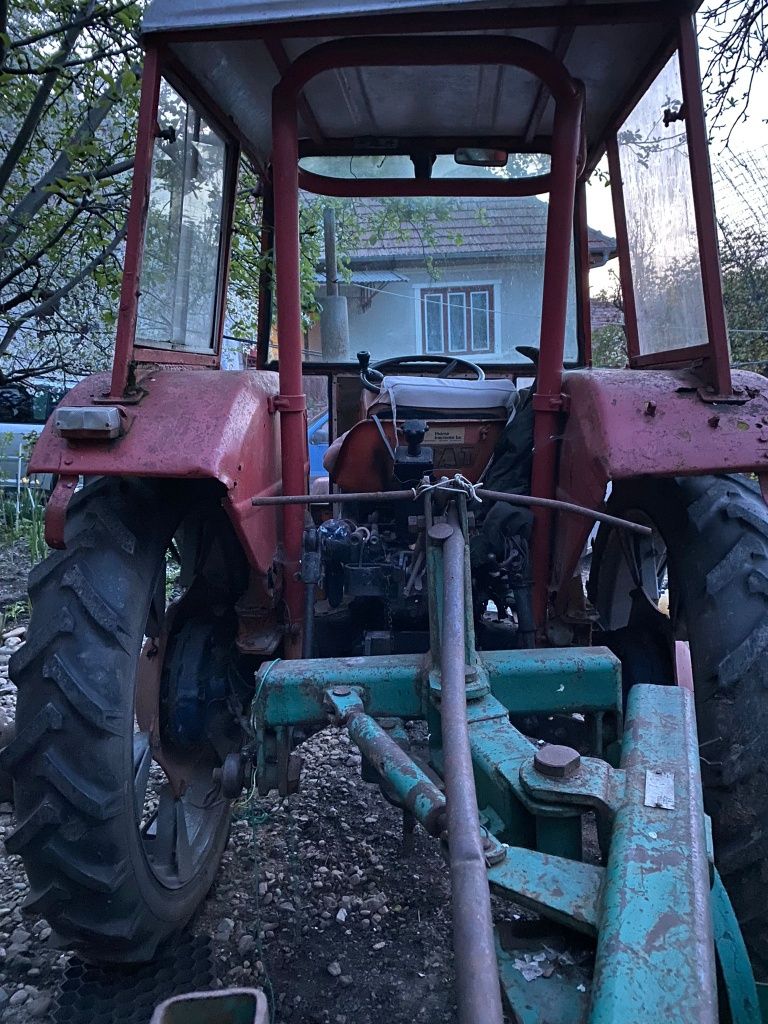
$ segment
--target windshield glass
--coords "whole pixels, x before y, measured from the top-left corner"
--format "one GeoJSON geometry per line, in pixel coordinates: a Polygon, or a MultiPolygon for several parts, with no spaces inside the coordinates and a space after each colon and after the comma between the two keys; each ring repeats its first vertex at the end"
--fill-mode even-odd
{"type": "MultiPolygon", "coordinates": [[[[337,178],[390,178],[411,179],[415,177],[413,160],[408,155],[345,155],[337,156],[303,157],[300,161],[300,168],[314,173],[337,178]]],[[[435,157],[430,169],[430,177],[434,179],[459,178],[494,178],[498,179],[525,178],[547,174],[550,168],[550,155],[538,153],[506,154],[506,163],[502,166],[487,167],[457,162],[453,154],[440,154],[435,157]]],[[[474,149],[466,152],[477,154],[478,150],[474,149]]]]}
{"type": "MultiPolygon", "coordinates": [[[[306,321],[305,360],[315,362],[354,361],[358,350],[369,350],[373,361],[403,355],[462,356],[477,363],[529,364],[516,350],[517,346],[539,346],[548,204],[542,198],[447,198],[333,199],[304,196],[302,237],[315,239],[312,281],[315,308],[306,321]],[[334,223],[338,270],[338,298],[326,277],[324,222],[330,217],[334,223]]],[[[577,360],[575,295],[572,279],[569,291],[565,361],[577,360]]]]}
{"type": "Polygon", "coordinates": [[[145,237],[135,344],[150,347],[208,352],[213,349],[217,283],[219,272],[225,156],[225,143],[197,110],[178,94],[167,82],[162,81],[157,119],[163,136],[155,144],[145,237]]]}
{"type": "Polygon", "coordinates": [[[641,356],[708,343],[708,336],[685,122],[681,119],[682,97],[678,60],[675,54],[645,94],[623,126],[618,136],[631,268],[641,356]]]}

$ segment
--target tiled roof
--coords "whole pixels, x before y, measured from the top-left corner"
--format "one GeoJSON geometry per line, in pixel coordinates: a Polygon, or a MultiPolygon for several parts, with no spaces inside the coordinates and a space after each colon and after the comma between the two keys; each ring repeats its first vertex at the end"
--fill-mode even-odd
{"type": "MultiPolygon", "coordinates": [[[[465,258],[472,255],[495,256],[520,255],[541,255],[545,249],[547,214],[547,204],[533,196],[513,200],[494,198],[436,200],[436,215],[425,226],[421,217],[410,224],[404,219],[398,229],[387,230],[381,237],[370,237],[350,254],[353,264],[382,260],[423,261],[426,255],[435,258],[465,258]]],[[[608,258],[615,254],[616,242],[595,229],[589,228],[590,253],[595,257],[608,258]]],[[[358,200],[354,209],[364,224],[367,210],[373,228],[382,204],[378,199],[358,200]]]]}
{"type": "Polygon", "coordinates": [[[624,312],[612,302],[601,299],[592,299],[591,304],[591,321],[593,330],[609,325],[624,325],[624,312]]]}

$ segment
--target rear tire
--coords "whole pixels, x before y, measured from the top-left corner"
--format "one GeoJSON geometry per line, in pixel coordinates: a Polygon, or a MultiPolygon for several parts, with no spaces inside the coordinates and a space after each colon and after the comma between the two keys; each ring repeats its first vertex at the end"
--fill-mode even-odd
{"type": "Polygon", "coordinates": [[[174,847],[167,854],[168,874],[164,877],[148,848],[147,832],[139,832],[145,803],[137,782],[139,758],[151,757],[148,739],[142,749],[134,721],[137,667],[154,595],[163,594],[165,553],[180,522],[190,509],[216,515],[216,496],[205,485],[101,479],[90,484],[72,500],[66,526],[66,550],[54,553],[31,572],[29,587],[33,608],[27,643],[12,659],[11,675],[18,688],[17,737],[4,756],[14,776],[18,827],[5,843],[10,853],[21,854],[31,887],[27,908],[46,917],[62,946],[75,949],[89,959],[124,963],[150,961],[159,944],[184,926],[191,918],[213,882],[228,835],[229,803],[200,799],[210,768],[182,798],[159,804],[170,809],[174,847]]]}
{"type": "MultiPolygon", "coordinates": [[[[607,508],[612,514],[646,521],[656,526],[666,548],[672,622],[675,637],[689,641],[693,667],[705,808],[712,818],[716,862],[734,906],[759,980],[768,980],[768,512],[757,487],[742,476],[631,480],[616,485],[607,508]]],[[[594,545],[589,594],[604,622],[611,620],[609,603],[621,598],[614,585],[623,569],[615,531],[601,526],[594,545]]]]}

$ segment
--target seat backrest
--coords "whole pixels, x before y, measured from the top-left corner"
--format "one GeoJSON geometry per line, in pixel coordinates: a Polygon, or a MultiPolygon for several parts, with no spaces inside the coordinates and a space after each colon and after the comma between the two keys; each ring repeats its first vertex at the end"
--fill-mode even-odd
{"type": "Polygon", "coordinates": [[[400,376],[387,376],[382,381],[379,394],[368,408],[368,415],[395,415],[400,419],[400,410],[448,414],[475,414],[481,416],[508,419],[515,409],[518,401],[518,392],[513,382],[505,378],[478,380],[454,378],[400,376]]]}

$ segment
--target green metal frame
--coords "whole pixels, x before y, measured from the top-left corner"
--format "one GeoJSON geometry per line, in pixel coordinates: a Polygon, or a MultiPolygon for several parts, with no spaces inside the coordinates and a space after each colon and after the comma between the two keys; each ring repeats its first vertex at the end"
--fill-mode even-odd
{"type": "MultiPolygon", "coordinates": [[[[522,1024],[554,1020],[559,1024],[646,1024],[718,1021],[716,951],[733,1024],[767,1024],[765,987],[756,985],[731,904],[714,868],[709,827],[703,808],[693,693],[677,686],[639,685],[632,689],[623,723],[620,663],[610,651],[601,647],[478,652],[474,645],[468,545],[465,564],[466,691],[468,728],[481,821],[487,832],[488,879],[493,892],[534,910],[551,928],[545,947],[552,950],[565,933],[593,943],[579,963],[562,956],[556,968],[528,982],[521,971],[520,939],[497,935],[501,988],[522,1024]],[[592,723],[593,756],[584,756],[571,778],[553,778],[538,771],[533,759],[538,745],[512,725],[510,716],[577,714],[592,723]],[[582,845],[584,815],[595,818],[603,862],[585,863],[582,845]],[[620,763],[614,768],[605,758],[606,732],[620,741],[620,763]]],[[[441,794],[411,759],[389,755],[371,759],[371,745],[381,740],[381,720],[400,746],[407,746],[407,734],[397,723],[418,718],[429,722],[431,769],[442,772],[439,657],[442,620],[442,548],[426,535],[432,652],[426,655],[277,661],[259,671],[251,721],[257,740],[257,773],[264,779],[284,771],[293,728],[318,729],[332,722],[348,722],[352,739],[362,748],[368,777],[377,777],[433,835],[445,802],[441,794]]],[[[429,495],[424,506],[427,531],[439,518],[439,499],[429,495]]],[[[460,508],[466,538],[464,502],[460,508]]]]}

